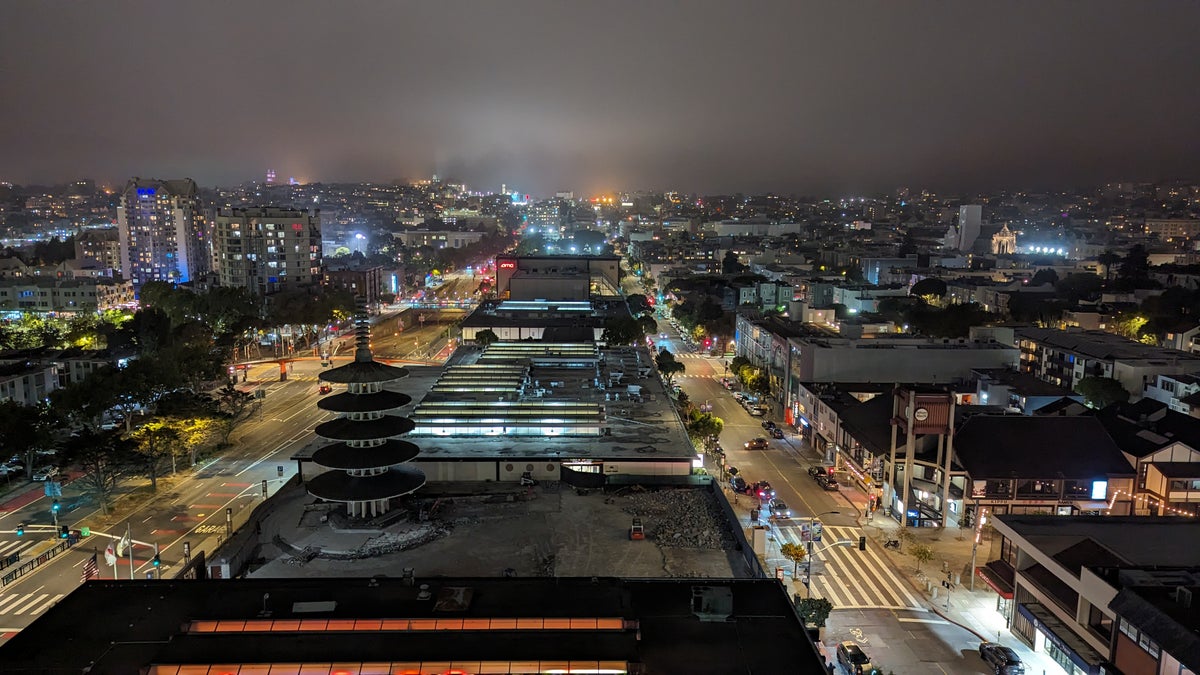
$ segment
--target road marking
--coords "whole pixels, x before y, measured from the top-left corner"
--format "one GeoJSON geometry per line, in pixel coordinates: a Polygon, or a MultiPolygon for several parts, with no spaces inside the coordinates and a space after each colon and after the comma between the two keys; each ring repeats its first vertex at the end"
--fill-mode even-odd
{"type": "MultiPolygon", "coordinates": [[[[50,594],[43,593],[26,604],[17,609],[18,603],[14,604],[9,613],[14,614],[22,614],[29,608],[48,597],[50,594]]],[[[36,595],[36,593],[32,593],[25,597],[27,599],[31,596],[36,595]]]]}
{"type": "Polygon", "coordinates": [[[222,493],[210,492],[205,496],[212,497],[237,497],[242,493],[222,493]]]}
{"type": "Polygon", "coordinates": [[[924,623],[927,624],[949,624],[948,621],[941,619],[929,619],[910,617],[896,617],[898,622],[924,623]]]}
{"type": "Polygon", "coordinates": [[[156,536],[165,535],[177,535],[181,533],[181,530],[165,529],[156,529],[152,530],[151,534],[156,536]]]}
{"type": "Polygon", "coordinates": [[[57,594],[36,609],[29,612],[32,615],[39,614],[55,604],[63,598],[65,594],[57,594]]]}
{"type": "Polygon", "coordinates": [[[206,504],[192,504],[187,508],[194,509],[216,509],[220,508],[220,505],[206,504]]]}
{"type": "Polygon", "coordinates": [[[251,486],[253,483],[244,482],[242,483],[232,483],[229,482],[225,483],[221,483],[222,487],[242,487],[242,488],[251,486]]]}

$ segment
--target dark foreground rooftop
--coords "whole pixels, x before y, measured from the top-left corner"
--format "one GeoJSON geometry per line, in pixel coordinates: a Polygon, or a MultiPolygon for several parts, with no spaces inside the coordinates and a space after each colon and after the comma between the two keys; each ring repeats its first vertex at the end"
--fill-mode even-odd
{"type": "Polygon", "coordinates": [[[538,673],[591,667],[591,672],[668,673],[824,673],[819,657],[791,608],[788,597],[775,580],[631,580],[607,578],[438,578],[411,580],[371,578],[174,581],[90,581],[0,648],[0,659],[5,673],[138,673],[158,674],[268,672],[260,666],[272,664],[307,664],[296,672],[360,674],[386,672],[538,673]]]}

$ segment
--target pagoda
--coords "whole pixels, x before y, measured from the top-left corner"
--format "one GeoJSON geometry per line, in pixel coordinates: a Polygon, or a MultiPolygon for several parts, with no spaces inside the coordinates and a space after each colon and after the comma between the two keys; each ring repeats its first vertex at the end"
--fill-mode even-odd
{"type": "Polygon", "coordinates": [[[346,385],[346,391],[325,397],[317,403],[320,409],[335,413],[340,416],[318,425],[314,431],[320,438],[333,442],[316,450],[311,458],[314,463],[329,470],[308,480],[307,489],[310,495],[326,501],[345,503],[350,517],[371,518],[390,511],[392,499],[412,493],[425,484],[425,474],[415,467],[403,466],[419,455],[419,447],[398,437],[413,430],[415,424],[406,417],[387,414],[410,403],[411,397],[403,393],[385,390],[385,385],[407,377],[407,369],[376,362],[370,349],[370,329],[365,313],[356,317],[356,353],[351,363],[322,372],[319,377],[321,381],[337,385],[346,385]]]}

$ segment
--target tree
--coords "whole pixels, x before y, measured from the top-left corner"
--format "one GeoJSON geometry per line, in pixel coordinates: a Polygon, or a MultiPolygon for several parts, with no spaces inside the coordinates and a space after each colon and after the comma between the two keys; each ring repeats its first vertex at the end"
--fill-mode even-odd
{"type": "Polygon", "coordinates": [[[804,561],[807,556],[807,551],[805,547],[789,542],[781,545],[780,550],[781,554],[786,558],[792,561],[794,565],[793,570],[793,576],[797,575],[799,563],[804,561]]]}
{"type": "Polygon", "coordinates": [[[252,416],[260,408],[260,402],[253,397],[250,393],[238,390],[232,383],[228,383],[216,393],[217,409],[223,416],[221,443],[227,443],[230,436],[235,428],[244,421],[252,416]]]}
{"type": "Polygon", "coordinates": [[[689,415],[689,419],[686,426],[689,436],[693,439],[702,441],[710,437],[716,437],[720,435],[724,427],[724,420],[707,412],[701,412],[693,410],[689,415]]]}
{"type": "Polygon", "coordinates": [[[157,479],[165,469],[164,462],[170,460],[174,466],[177,445],[180,439],[180,432],[176,427],[172,420],[154,420],[136,429],[129,437],[134,442],[137,455],[136,465],[140,472],[150,479],[152,492],[157,492],[157,479]]]}
{"type": "Polygon", "coordinates": [[[1114,266],[1121,261],[1121,256],[1110,250],[1107,250],[1099,255],[1097,259],[1099,264],[1103,266],[1105,270],[1105,276],[1104,280],[1106,284],[1110,282],[1114,266]]]}
{"type": "Polygon", "coordinates": [[[797,595],[794,601],[797,613],[805,624],[820,627],[824,627],[829,616],[834,608],[831,602],[825,598],[799,598],[797,595]]]}
{"type": "Polygon", "coordinates": [[[722,274],[738,274],[748,270],[746,266],[739,262],[737,255],[731,250],[727,250],[722,260],[722,274]]]}
{"type": "Polygon", "coordinates": [[[1076,392],[1083,395],[1088,405],[1097,408],[1103,408],[1117,402],[1124,402],[1129,400],[1130,394],[1116,379],[1096,376],[1089,376],[1081,379],[1075,388],[1076,392]]]}
{"type": "Polygon", "coordinates": [[[934,552],[930,546],[926,544],[918,542],[913,544],[909,547],[909,554],[913,556],[916,561],[916,570],[920,571],[921,564],[926,563],[932,560],[934,556],[934,552]]]}
{"type": "Polygon", "coordinates": [[[490,329],[485,329],[475,334],[475,342],[481,346],[486,347],[499,341],[499,338],[495,332],[490,329]]]}
{"type": "Polygon", "coordinates": [[[622,316],[609,318],[605,321],[603,334],[601,339],[609,345],[628,345],[639,341],[646,336],[641,325],[635,318],[622,316]]]}
{"type": "Polygon", "coordinates": [[[1118,271],[1118,277],[1125,281],[1137,281],[1147,279],[1149,271],[1149,254],[1143,245],[1137,244],[1130,248],[1126,255],[1122,259],[1118,271]]]}
{"type": "Polygon", "coordinates": [[[685,365],[677,361],[672,353],[664,348],[661,348],[656,356],[655,362],[656,366],[660,373],[667,381],[669,387],[673,385],[674,377],[679,374],[685,372],[685,365]]]}
{"type": "Polygon", "coordinates": [[[636,316],[643,313],[653,312],[653,308],[647,296],[643,294],[631,294],[626,297],[627,304],[631,313],[636,316]]]}
{"type": "Polygon", "coordinates": [[[32,472],[34,468],[35,456],[38,450],[49,448],[52,441],[51,425],[52,421],[48,407],[44,405],[24,405],[10,399],[0,401],[0,436],[4,449],[25,457],[27,470],[32,472]]]}
{"type": "Polygon", "coordinates": [[[1057,272],[1049,268],[1037,270],[1030,281],[1030,286],[1039,286],[1047,283],[1052,285],[1057,283],[1059,279],[1057,272]]]}
{"type": "Polygon", "coordinates": [[[83,431],[66,442],[62,449],[62,463],[77,466],[84,474],[72,484],[98,502],[104,515],[108,515],[109,504],[112,494],[137,461],[132,441],[115,432],[97,432],[85,427],[83,431]]]}
{"type": "Polygon", "coordinates": [[[929,277],[916,282],[910,289],[910,295],[919,297],[930,296],[934,296],[940,298],[944,297],[948,291],[948,287],[945,281],[941,279],[933,277],[929,277]]]}

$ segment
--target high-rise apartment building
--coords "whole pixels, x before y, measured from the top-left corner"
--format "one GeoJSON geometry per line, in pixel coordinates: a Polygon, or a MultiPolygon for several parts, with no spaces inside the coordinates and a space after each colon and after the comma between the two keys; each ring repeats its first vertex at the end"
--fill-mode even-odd
{"type": "Polygon", "coordinates": [[[118,228],[112,227],[90,228],[81,229],[75,236],[75,255],[77,259],[90,259],[99,263],[101,267],[122,273],[121,244],[118,228]]]}
{"type": "Polygon", "coordinates": [[[284,290],[312,285],[320,282],[322,260],[321,245],[320,212],[272,207],[218,210],[213,220],[213,235],[214,265],[220,286],[244,287],[261,296],[284,290]]]}
{"type": "Polygon", "coordinates": [[[962,252],[971,252],[981,232],[982,220],[982,207],[977,205],[960,206],[957,233],[957,249],[962,252]]]}
{"type": "Polygon", "coordinates": [[[191,179],[173,180],[143,179],[135,177],[128,182],[122,193],[117,213],[122,274],[137,286],[149,281],[162,281],[176,283],[188,282],[207,272],[211,255],[205,227],[205,220],[199,204],[197,184],[191,179]]]}

